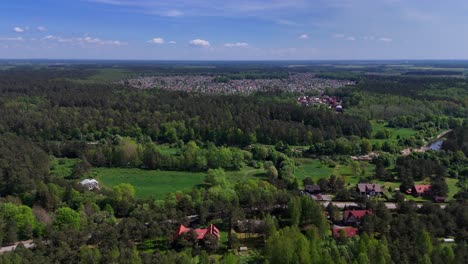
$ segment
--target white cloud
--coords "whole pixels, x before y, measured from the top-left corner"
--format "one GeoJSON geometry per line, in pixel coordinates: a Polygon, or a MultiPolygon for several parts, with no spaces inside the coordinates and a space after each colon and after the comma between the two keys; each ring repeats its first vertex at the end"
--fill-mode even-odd
{"type": "Polygon", "coordinates": [[[373,36],[364,36],[363,39],[364,40],[366,41],[371,40],[375,40],[375,37],[373,36]]]}
{"type": "Polygon", "coordinates": [[[47,28],[43,26],[38,26],[36,29],[40,32],[46,32],[47,30],[47,28]]]}
{"type": "Polygon", "coordinates": [[[244,42],[238,42],[236,43],[227,43],[223,45],[226,47],[230,47],[228,48],[237,47],[248,47],[249,45],[248,43],[244,42]]]}
{"type": "Polygon", "coordinates": [[[26,31],[26,29],[19,27],[14,27],[14,29],[13,30],[18,33],[22,33],[26,31]]]}
{"type": "Polygon", "coordinates": [[[170,10],[165,12],[164,11],[163,16],[170,17],[179,17],[184,15],[184,13],[178,10],[170,10]]]}
{"type": "Polygon", "coordinates": [[[0,41],[23,41],[25,40],[21,37],[0,37],[0,41]]]}
{"type": "Polygon", "coordinates": [[[345,38],[347,39],[346,40],[350,41],[354,41],[357,39],[353,36],[349,36],[345,38]]]}
{"type": "Polygon", "coordinates": [[[178,42],[174,41],[170,41],[167,43],[172,44],[176,44],[178,42]]]}
{"type": "Polygon", "coordinates": [[[47,37],[42,38],[42,40],[47,41],[55,41],[61,43],[69,43],[73,45],[102,45],[117,46],[121,46],[126,45],[129,43],[118,41],[120,40],[105,40],[85,35],[84,37],[70,38],[64,38],[57,36],[51,35],[45,36],[47,37]]]}
{"type": "Polygon", "coordinates": [[[157,44],[164,44],[165,42],[166,41],[162,38],[158,37],[159,38],[154,38],[149,41],[148,42],[148,43],[157,44]]]}
{"type": "Polygon", "coordinates": [[[200,39],[193,39],[195,40],[191,40],[189,43],[193,46],[206,47],[210,47],[210,42],[206,40],[200,39]]]}
{"type": "Polygon", "coordinates": [[[302,34],[297,38],[301,39],[305,40],[303,39],[308,39],[309,37],[309,35],[307,34],[302,34]]]}
{"type": "Polygon", "coordinates": [[[394,40],[391,38],[386,37],[382,37],[378,39],[379,41],[384,42],[391,42],[394,40]]]}

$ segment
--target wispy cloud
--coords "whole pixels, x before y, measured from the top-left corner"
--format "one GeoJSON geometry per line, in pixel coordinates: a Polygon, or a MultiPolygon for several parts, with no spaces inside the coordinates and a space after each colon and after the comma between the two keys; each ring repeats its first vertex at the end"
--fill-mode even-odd
{"type": "Polygon", "coordinates": [[[93,37],[86,35],[82,37],[78,37],[66,38],[61,37],[52,35],[49,35],[41,39],[44,41],[55,41],[61,43],[68,43],[74,45],[103,45],[116,46],[120,46],[127,45],[128,43],[117,40],[104,40],[100,38],[93,37]]]}
{"type": "Polygon", "coordinates": [[[276,22],[277,24],[281,25],[294,26],[299,24],[295,22],[290,20],[284,19],[277,19],[276,22]]]}
{"type": "Polygon", "coordinates": [[[24,41],[24,38],[22,37],[0,37],[0,41],[24,41]]]}
{"type": "Polygon", "coordinates": [[[165,42],[166,41],[162,38],[158,37],[156,38],[154,38],[148,41],[148,43],[157,44],[164,44],[165,42]]]}
{"type": "Polygon", "coordinates": [[[244,42],[239,42],[235,43],[227,43],[223,45],[226,47],[232,48],[235,47],[248,47],[249,45],[248,43],[244,42]]]}
{"type": "Polygon", "coordinates": [[[298,38],[303,40],[308,39],[309,39],[309,35],[307,34],[301,34],[298,38]]]}
{"type": "Polygon", "coordinates": [[[18,27],[14,27],[13,30],[18,33],[23,33],[27,30],[24,28],[20,27],[16,26],[18,27]]]}
{"type": "Polygon", "coordinates": [[[382,37],[378,39],[378,41],[383,42],[391,42],[394,40],[391,38],[386,37],[382,37]]]}
{"type": "Polygon", "coordinates": [[[349,36],[344,39],[350,41],[354,41],[357,39],[353,36],[349,36]]]}
{"type": "Polygon", "coordinates": [[[193,46],[204,47],[210,47],[210,42],[206,40],[200,39],[194,39],[189,42],[189,44],[193,46]]]}
{"type": "Polygon", "coordinates": [[[39,26],[35,29],[37,29],[37,31],[42,32],[46,32],[47,30],[47,28],[43,26],[39,26]]]}
{"type": "Polygon", "coordinates": [[[172,44],[176,44],[178,42],[174,41],[170,41],[167,43],[172,44]]]}
{"type": "Polygon", "coordinates": [[[343,34],[333,34],[332,37],[337,39],[341,39],[345,38],[345,35],[343,34]]]}
{"type": "Polygon", "coordinates": [[[167,11],[162,13],[163,16],[170,17],[179,17],[184,15],[184,13],[178,10],[169,10],[167,11]]]}

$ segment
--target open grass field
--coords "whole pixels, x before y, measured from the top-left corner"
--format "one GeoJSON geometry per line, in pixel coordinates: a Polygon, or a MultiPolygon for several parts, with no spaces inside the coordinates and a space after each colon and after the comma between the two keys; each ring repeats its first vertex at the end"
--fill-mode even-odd
{"type": "MultiPolygon", "coordinates": [[[[303,179],[307,177],[311,177],[315,182],[322,178],[327,178],[332,175],[338,176],[339,177],[343,176],[348,184],[349,185],[357,184],[359,181],[359,177],[353,175],[351,167],[346,165],[338,164],[332,168],[323,163],[319,160],[315,159],[308,159],[305,158],[296,160],[300,162],[300,166],[296,166],[294,173],[301,185],[303,179]]],[[[365,178],[373,175],[375,171],[375,165],[371,164],[367,162],[363,162],[365,169],[365,178]]]]}
{"type": "Polygon", "coordinates": [[[185,190],[189,190],[195,186],[203,183],[206,173],[201,173],[170,171],[146,170],[131,168],[98,168],[93,171],[94,177],[105,186],[110,187],[123,183],[128,183],[134,186],[136,190],[136,198],[148,198],[163,199],[168,193],[185,190]]]}
{"type": "Polygon", "coordinates": [[[372,129],[372,140],[371,138],[372,143],[378,142],[379,141],[383,143],[386,140],[396,141],[398,137],[401,138],[407,138],[412,136],[416,134],[418,131],[414,130],[415,129],[403,128],[398,129],[387,127],[387,122],[378,122],[374,120],[371,121],[372,129]],[[391,137],[388,139],[375,139],[375,135],[376,135],[378,131],[382,131],[384,130],[389,130],[391,133],[391,137]]]}
{"type": "MultiPolygon", "coordinates": [[[[136,190],[136,198],[148,198],[163,199],[169,193],[179,191],[189,190],[198,185],[203,184],[206,173],[202,172],[161,171],[159,170],[145,170],[133,168],[96,168],[89,177],[93,177],[100,181],[104,186],[111,187],[115,186],[121,183],[128,183],[134,186],[136,190]]],[[[238,181],[242,181],[252,179],[261,179],[266,177],[265,173],[263,169],[257,169],[250,167],[246,167],[239,171],[227,171],[226,175],[230,181],[234,183],[238,181]]]]}

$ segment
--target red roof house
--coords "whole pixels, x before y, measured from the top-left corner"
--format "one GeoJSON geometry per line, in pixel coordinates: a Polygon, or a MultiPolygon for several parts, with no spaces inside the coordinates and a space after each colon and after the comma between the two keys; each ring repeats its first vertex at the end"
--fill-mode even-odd
{"type": "Polygon", "coordinates": [[[346,227],[338,226],[334,225],[332,229],[333,235],[335,238],[339,238],[341,235],[341,230],[344,230],[346,237],[353,237],[357,235],[358,233],[358,228],[352,227],[346,227]]]}
{"type": "Polygon", "coordinates": [[[424,195],[430,195],[432,189],[431,185],[414,185],[414,187],[412,189],[412,194],[415,195],[421,196],[424,195]]]}
{"type": "Polygon", "coordinates": [[[370,210],[345,210],[344,212],[343,219],[344,223],[356,223],[360,222],[361,218],[365,216],[366,215],[372,214],[372,211],[370,210]]]}
{"type": "Polygon", "coordinates": [[[180,225],[176,231],[174,238],[175,239],[181,235],[189,232],[192,230],[197,234],[197,239],[200,240],[204,239],[204,237],[208,234],[214,235],[219,241],[220,237],[220,233],[218,229],[212,224],[207,228],[205,229],[194,229],[188,228],[183,225],[180,225]]]}

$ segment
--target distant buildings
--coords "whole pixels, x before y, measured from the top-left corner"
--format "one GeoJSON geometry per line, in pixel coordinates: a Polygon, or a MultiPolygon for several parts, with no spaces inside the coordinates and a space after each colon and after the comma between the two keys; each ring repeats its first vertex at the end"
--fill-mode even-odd
{"type": "Polygon", "coordinates": [[[86,179],[82,181],[81,180],[80,184],[85,187],[89,189],[89,190],[98,189],[100,188],[99,183],[97,180],[93,179],[86,179]]]}

